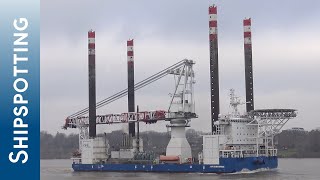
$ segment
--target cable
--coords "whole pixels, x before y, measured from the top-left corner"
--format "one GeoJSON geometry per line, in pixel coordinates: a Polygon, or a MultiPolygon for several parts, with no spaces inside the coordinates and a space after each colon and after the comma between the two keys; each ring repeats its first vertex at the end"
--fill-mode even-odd
{"type": "MultiPolygon", "coordinates": [[[[163,70],[143,80],[135,84],[134,89],[135,91],[140,89],[162,78],[169,74],[169,71],[180,67],[186,63],[187,63],[187,60],[183,60],[170,66],[163,70]]],[[[111,96],[96,103],[96,109],[97,109],[104,106],[121,98],[127,95],[128,91],[128,89],[125,89],[111,96]]],[[[74,118],[85,114],[88,113],[89,109],[89,107],[86,108],[81,110],[68,116],[68,118],[74,118]]]]}

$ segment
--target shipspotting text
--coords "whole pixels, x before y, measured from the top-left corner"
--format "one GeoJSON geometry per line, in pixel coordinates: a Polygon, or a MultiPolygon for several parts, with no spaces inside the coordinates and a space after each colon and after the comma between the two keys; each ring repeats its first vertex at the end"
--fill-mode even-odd
{"type": "Polygon", "coordinates": [[[14,106],[13,110],[14,118],[12,119],[13,123],[13,150],[9,154],[8,159],[13,163],[21,162],[23,164],[28,161],[28,125],[27,121],[28,117],[28,101],[24,96],[28,89],[28,81],[26,80],[26,76],[28,73],[28,69],[22,67],[25,67],[28,60],[28,34],[26,31],[28,27],[28,20],[25,18],[18,18],[13,21],[14,32],[13,35],[14,39],[13,44],[13,75],[14,79],[13,84],[14,91],[13,102],[14,106]]]}

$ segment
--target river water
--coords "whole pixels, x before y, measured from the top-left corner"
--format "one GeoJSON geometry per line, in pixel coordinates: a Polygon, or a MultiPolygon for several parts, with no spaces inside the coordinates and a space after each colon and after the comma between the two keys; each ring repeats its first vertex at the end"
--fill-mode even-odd
{"type": "Polygon", "coordinates": [[[208,180],[231,179],[243,180],[246,179],[255,179],[262,180],[260,179],[281,180],[320,180],[320,158],[318,159],[279,159],[279,165],[278,169],[269,171],[256,172],[252,172],[232,174],[216,175],[218,174],[194,174],[190,173],[186,174],[182,173],[175,174],[173,173],[132,173],[102,172],[73,172],[71,165],[71,160],[41,160],[41,180],[199,180],[208,180]]]}

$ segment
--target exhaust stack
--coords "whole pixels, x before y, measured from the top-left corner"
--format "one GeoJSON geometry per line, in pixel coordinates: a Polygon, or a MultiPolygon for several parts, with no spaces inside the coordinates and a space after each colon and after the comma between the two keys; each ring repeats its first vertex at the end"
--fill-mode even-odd
{"type": "Polygon", "coordinates": [[[211,128],[212,134],[216,134],[216,127],[214,124],[215,121],[218,121],[218,117],[220,112],[219,103],[219,81],[218,60],[218,42],[217,31],[218,33],[217,26],[217,6],[214,5],[209,7],[209,30],[210,50],[210,78],[211,84],[210,88],[211,92],[211,128]]]}
{"type": "Polygon", "coordinates": [[[88,33],[88,66],[89,84],[89,137],[91,138],[95,138],[96,136],[96,82],[95,63],[95,31],[90,30],[88,33]]]}
{"type": "MultiPolygon", "coordinates": [[[[128,71],[128,112],[135,112],[135,101],[134,84],[134,52],[133,47],[134,43],[133,39],[127,41],[127,51],[128,71]]],[[[135,123],[133,122],[129,122],[129,133],[130,137],[135,137],[135,123]]]]}
{"type": "Polygon", "coordinates": [[[247,112],[254,110],[254,103],[253,84],[253,77],[252,58],[252,48],[251,29],[251,18],[249,18],[243,20],[244,32],[244,43],[245,63],[245,77],[246,97],[246,108],[247,112]]]}

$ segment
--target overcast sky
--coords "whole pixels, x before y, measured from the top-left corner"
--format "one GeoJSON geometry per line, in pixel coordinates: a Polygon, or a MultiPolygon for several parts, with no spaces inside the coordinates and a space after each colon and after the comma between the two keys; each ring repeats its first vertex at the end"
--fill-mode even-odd
{"type": "MultiPolygon", "coordinates": [[[[290,0],[270,0],[266,1],[246,0],[239,1],[229,0],[220,1],[206,0],[197,1],[193,0],[160,0],[156,1],[146,0],[125,0],[121,1],[113,0],[42,0],[41,5],[41,130],[45,130],[51,133],[64,132],[61,128],[65,118],[69,115],[88,106],[87,51],[87,31],[91,29],[96,30],[96,53],[97,97],[98,101],[126,88],[127,73],[126,40],[133,38],[135,42],[135,80],[139,81],[185,58],[195,60],[196,83],[195,88],[196,108],[199,118],[192,121],[192,128],[204,131],[210,131],[209,71],[208,6],[214,3],[218,6],[219,66],[220,74],[220,105],[222,114],[229,112],[229,89],[234,88],[239,96],[245,100],[243,34],[242,21],[244,17],[252,17],[252,29],[255,109],[266,108],[293,108],[298,110],[298,117],[288,122],[284,129],[295,127],[304,127],[307,131],[320,126],[319,110],[320,104],[320,1],[314,0],[302,0],[298,1],[290,0]]],[[[167,109],[170,99],[168,95],[173,90],[174,80],[169,77],[136,92],[136,104],[143,110],[167,109]]],[[[127,112],[127,102],[124,98],[99,110],[97,114],[118,113],[127,112]]],[[[142,125],[141,130],[165,130],[165,121],[156,125],[142,125]]],[[[105,131],[109,132],[115,129],[124,128],[124,125],[106,125],[98,128],[99,132],[105,131]]],[[[240,111],[245,111],[243,106],[240,111]]]]}

